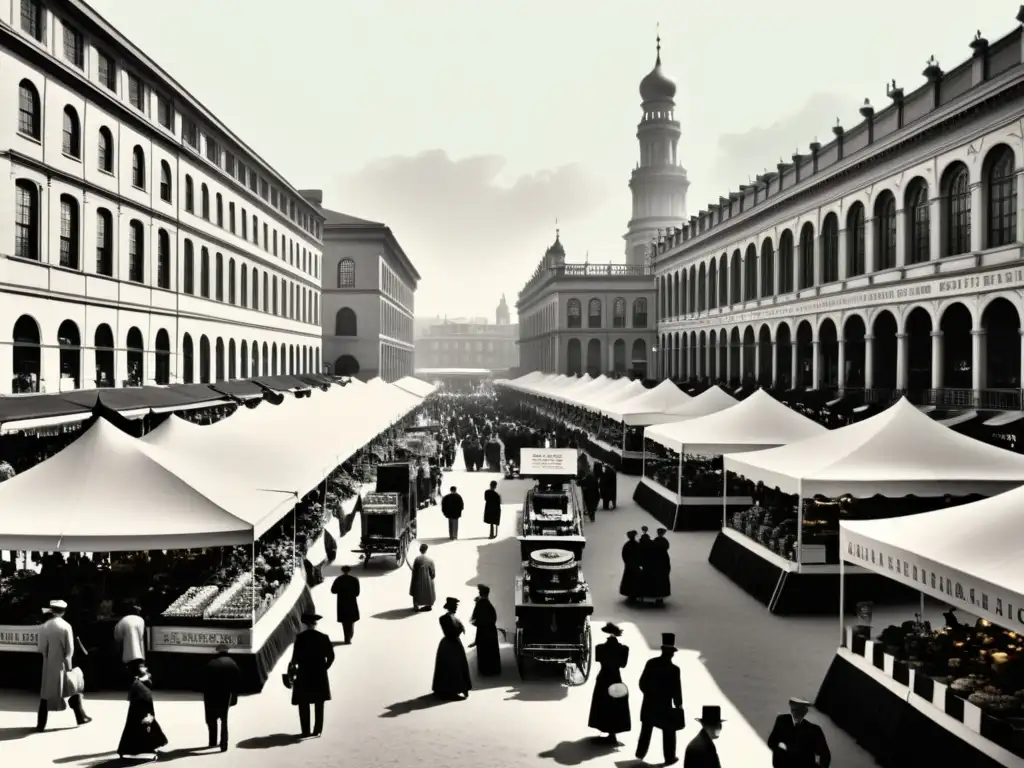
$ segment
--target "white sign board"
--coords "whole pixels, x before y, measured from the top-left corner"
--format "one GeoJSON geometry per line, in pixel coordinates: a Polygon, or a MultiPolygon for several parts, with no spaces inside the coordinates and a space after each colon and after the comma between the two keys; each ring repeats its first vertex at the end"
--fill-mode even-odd
{"type": "Polygon", "coordinates": [[[37,648],[39,626],[0,625],[0,651],[7,652],[28,652],[35,653],[37,648]]]}
{"type": "Polygon", "coordinates": [[[251,649],[252,641],[252,629],[202,627],[188,628],[184,627],[156,626],[151,628],[150,650],[158,652],[187,653],[211,653],[217,647],[223,645],[234,651],[247,651],[251,649]]]}
{"type": "Polygon", "coordinates": [[[575,476],[577,471],[578,452],[575,448],[555,449],[525,449],[521,449],[521,459],[520,474],[524,476],[554,475],[575,476]]]}

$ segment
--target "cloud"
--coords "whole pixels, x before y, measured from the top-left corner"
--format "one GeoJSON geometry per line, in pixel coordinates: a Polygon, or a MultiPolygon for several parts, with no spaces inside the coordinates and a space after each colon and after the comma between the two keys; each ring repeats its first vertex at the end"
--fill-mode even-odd
{"type": "Polygon", "coordinates": [[[851,104],[848,97],[832,93],[817,93],[812,95],[798,111],[767,126],[756,127],[741,133],[727,133],[720,136],[717,143],[717,155],[711,171],[712,185],[706,190],[715,196],[734,190],[765,169],[774,170],[780,158],[789,163],[795,149],[806,155],[809,145],[815,138],[824,144],[834,139],[831,130],[839,116],[845,125],[851,125],[851,104]]]}
{"type": "Polygon", "coordinates": [[[490,312],[502,292],[508,293],[510,301],[533,270],[553,236],[555,217],[565,224],[591,216],[609,197],[611,190],[595,178],[580,164],[571,164],[522,176],[507,186],[499,182],[507,161],[501,155],[484,155],[455,160],[438,148],[414,156],[399,156],[377,159],[340,181],[337,196],[327,204],[346,213],[387,223],[424,278],[416,303],[427,311],[453,314],[490,312]],[[472,288],[472,294],[455,299],[453,289],[472,288]]]}

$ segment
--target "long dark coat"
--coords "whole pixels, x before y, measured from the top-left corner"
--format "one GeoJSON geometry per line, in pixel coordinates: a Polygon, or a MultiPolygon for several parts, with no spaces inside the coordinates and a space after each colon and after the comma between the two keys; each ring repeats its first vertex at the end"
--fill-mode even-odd
{"type": "Polygon", "coordinates": [[[629,649],[613,637],[595,647],[595,661],[600,668],[596,677],[589,715],[588,726],[603,733],[614,734],[624,733],[631,730],[631,720],[628,696],[616,699],[609,696],[609,686],[622,682],[621,669],[625,667],[628,661],[629,649]]]}
{"type": "Polygon", "coordinates": [[[337,622],[342,623],[356,623],[360,618],[358,599],[360,592],[360,581],[350,573],[339,575],[332,584],[331,591],[336,597],[337,622]]]}
{"type": "Polygon", "coordinates": [[[647,571],[652,565],[656,557],[654,553],[653,541],[648,533],[643,533],[637,541],[638,545],[637,552],[637,559],[643,571],[642,586],[642,597],[649,597],[650,575],[647,571]]]}
{"type": "Polygon", "coordinates": [[[292,693],[292,704],[295,705],[327,701],[331,699],[331,693],[328,672],[335,659],[335,652],[329,636],[313,628],[307,628],[297,636],[294,645],[290,668],[295,677],[292,693]]]}
{"type": "Polygon", "coordinates": [[[433,693],[442,697],[452,697],[462,694],[468,694],[472,687],[467,656],[460,637],[465,633],[465,628],[461,621],[452,614],[447,612],[438,619],[444,636],[439,643],[436,654],[432,686],[433,693]]]}
{"type": "Polygon", "coordinates": [[[449,493],[443,496],[441,504],[441,510],[444,517],[448,519],[456,519],[460,518],[464,509],[464,502],[460,494],[456,493],[449,493]]]}
{"type": "Polygon", "coordinates": [[[484,523],[488,525],[500,525],[501,517],[501,497],[495,490],[487,489],[484,494],[485,503],[484,514],[484,523]]]}
{"type": "Polygon", "coordinates": [[[773,768],[812,768],[819,765],[817,758],[820,758],[820,768],[830,768],[831,756],[822,728],[803,719],[798,725],[789,714],[779,714],[767,741],[769,747],[773,753],[773,768]],[[785,751],[779,748],[780,743],[786,745],[785,751]]]}
{"type": "Polygon", "coordinates": [[[641,722],[663,730],[674,730],[672,710],[682,707],[682,699],[680,670],[669,657],[660,656],[648,661],[640,678],[639,687],[643,696],[640,715],[641,722]]]}
{"type": "Polygon", "coordinates": [[[620,584],[620,595],[629,598],[638,598],[643,596],[643,576],[640,558],[641,553],[639,544],[635,539],[626,541],[623,545],[621,553],[623,565],[623,573],[620,584]]]}
{"type": "Polygon", "coordinates": [[[721,768],[720,762],[714,740],[702,729],[697,735],[686,747],[683,760],[683,768],[721,768]]]}
{"type": "Polygon", "coordinates": [[[493,676],[501,674],[501,664],[497,624],[497,614],[495,608],[488,598],[481,597],[476,600],[470,621],[476,630],[474,642],[477,654],[478,670],[481,676],[493,676]]]}
{"type": "Polygon", "coordinates": [[[647,561],[644,566],[645,597],[660,599],[671,595],[671,586],[670,577],[671,567],[669,551],[669,543],[667,539],[659,536],[651,541],[649,547],[647,561]]]}
{"type": "Polygon", "coordinates": [[[607,504],[615,504],[617,495],[617,474],[612,467],[605,465],[599,478],[600,494],[601,500],[607,504]]]}
{"type": "Polygon", "coordinates": [[[241,674],[237,663],[228,655],[224,653],[219,653],[207,664],[204,673],[202,689],[205,713],[208,720],[226,715],[229,708],[236,704],[241,681],[241,674]]]}
{"type": "Polygon", "coordinates": [[[415,606],[432,607],[436,601],[436,593],[434,585],[434,579],[436,575],[435,565],[432,559],[425,555],[418,555],[413,562],[409,593],[415,606]]]}
{"type": "Polygon", "coordinates": [[[600,500],[600,496],[597,478],[589,471],[583,478],[580,484],[584,503],[587,510],[588,514],[593,514],[596,510],[600,500]]]}
{"type": "Polygon", "coordinates": [[[117,750],[117,754],[134,756],[153,753],[167,744],[168,740],[155,718],[154,702],[151,690],[143,683],[136,679],[130,686],[128,700],[129,704],[125,723],[117,750]],[[153,716],[154,720],[146,725],[142,721],[147,716],[153,716]]]}

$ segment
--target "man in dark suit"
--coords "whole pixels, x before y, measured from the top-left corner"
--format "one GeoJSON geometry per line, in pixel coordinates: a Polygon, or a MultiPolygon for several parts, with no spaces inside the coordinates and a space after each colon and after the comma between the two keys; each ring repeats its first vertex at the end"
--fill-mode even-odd
{"type": "Polygon", "coordinates": [[[831,755],[822,729],[817,725],[809,722],[805,719],[811,705],[808,701],[794,697],[789,700],[790,712],[777,717],[767,743],[773,754],[773,768],[830,768],[831,755]]]}
{"type": "Polygon", "coordinates": [[[648,661],[640,678],[639,687],[643,697],[640,716],[641,726],[636,753],[638,759],[643,760],[649,748],[654,728],[662,730],[664,762],[666,766],[676,763],[677,732],[684,728],[680,671],[672,660],[676,650],[674,633],[662,633],[661,655],[648,661]]]}
{"type": "Polygon", "coordinates": [[[296,637],[289,669],[292,680],[292,704],[298,707],[302,737],[321,736],[323,728],[325,702],[331,699],[328,671],[335,659],[335,652],[329,637],[315,628],[322,616],[314,613],[306,613],[301,619],[305,629],[296,637]],[[310,729],[310,712],[311,704],[314,710],[314,720],[312,733],[310,729]]]}
{"type": "Polygon", "coordinates": [[[685,751],[683,768],[722,768],[715,744],[721,733],[723,721],[720,706],[709,706],[705,705],[702,709],[702,716],[696,720],[703,726],[699,734],[689,743],[685,751]]]}
{"type": "Polygon", "coordinates": [[[360,593],[360,584],[358,578],[352,575],[350,566],[344,564],[341,568],[342,573],[333,581],[331,590],[336,596],[337,621],[342,625],[344,639],[342,644],[347,645],[351,644],[354,633],[354,623],[360,620],[358,601],[360,593]]]}
{"type": "Polygon", "coordinates": [[[213,749],[219,745],[221,752],[228,750],[228,721],[229,709],[237,703],[241,677],[237,664],[229,655],[228,646],[219,646],[216,650],[216,655],[206,666],[203,683],[203,698],[205,717],[209,735],[209,748],[213,749]],[[218,722],[220,732],[218,740],[218,722]]]}
{"type": "Polygon", "coordinates": [[[449,540],[456,540],[458,537],[459,521],[464,509],[464,503],[461,495],[457,493],[456,487],[452,486],[449,493],[442,498],[441,509],[443,516],[448,520],[449,534],[449,540]]]}

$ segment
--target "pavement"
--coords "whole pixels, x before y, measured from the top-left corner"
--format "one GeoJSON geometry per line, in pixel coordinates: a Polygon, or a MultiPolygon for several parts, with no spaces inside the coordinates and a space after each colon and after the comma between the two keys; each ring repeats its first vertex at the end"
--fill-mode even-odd
{"type": "MultiPolygon", "coordinates": [[[[620,551],[626,530],[657,523],[630,501],[636,479],[619,475],[619,510],[599,511],[596,523],[588,525],[584,572],[595,596],[594,643],[604,640],[598,629],[608,620],[619,624],[632,654],[623,678],[629,688],[634,730],[620,736],[620,747],[596,746],[586,725],[594,678],[581,687],[566,688],[558,678],[519,680],[510,644],[502,647],[503,674],[499,678],[477,679],[467,702],[439,703],[429,697],[440,612],[413,614],[409,609],[409,568],[382,561],[353,571],[362,580],[361,613],[353,645],[336,647],[337,660],[330,673],[333,698],[328,704],[323,737],[298,742],[299,718],[281,681],[288,653],[259,695],[244,697],[231,713],[231,749],[225,753],[207,751],[202,705],[196,696],[155,691],[157,717],[170,741],[161,762],[183,760],[208,768],[223,766],[359,766],[367,768],[442,767],[532,768],[585,765],[594,768],[645,766],[634,758],[640,702],[636,684],[645,661],[655,655],[662,631],[676,632],[688,725],[679,738],[680,752],[695,732],[702,705],[720,704],[726,721],[718,747],[723,768],[767,768],[772,762],[764,741],[776,714],[785,710],[789,695],[813,699],[838,643],[838,617],[774,617],[706,563],[713,534],[671,533],[673,595],[664,608],[627,606],[619,597],[620,551]]],[[[456,484],[467,503],[458,541],[448,542],[446,522],[436,506],[420,512],[419,534],[436,562],[439,604],[447,595],[461,598],[466,620],[479,582],[490,585],[500,625],[513,633],[512,587],[520,566],[514,512],[527,488],[525,481],[506,481],[493,474],[456,471],[445,474],[444,489],[456,484]],[[490,541],[482,519],[483,491],[496,478],[505,503],[499,537],[490,541]]],[[[123,693],[96,694],[86,703],[94,722],[76,729],[71,712],[51,714],[51,731],[33,733],[35,699],[5,691],[0,694],[0,752],[6,765],[88,767],[123,765],[112,752],[118,741],[126,709],[123,693]]],[[[338,562],[328,569],[328,582],[313,591],[324,631],[341,640],[329,583],[344,562],[357,566],[358,525],[340,542],[338,562]]],[[[833,754],[832,768],[867,768],[876,762],[824,716],[812,711],[810,719],[823,725],[833,754]]],[[[646,764],[659,765],[663,757],[657,733],[646,764]]],[[[915,609],[908,607],[893,615],[908,619],[915,609]]]]}

